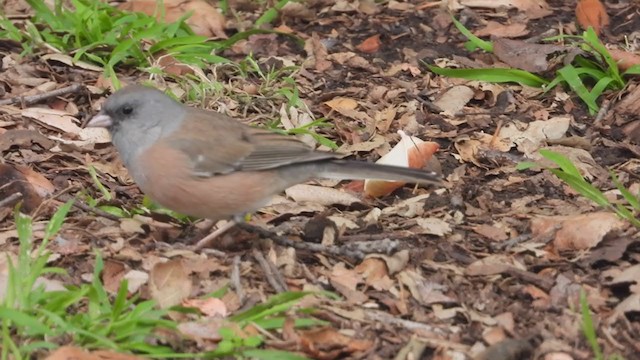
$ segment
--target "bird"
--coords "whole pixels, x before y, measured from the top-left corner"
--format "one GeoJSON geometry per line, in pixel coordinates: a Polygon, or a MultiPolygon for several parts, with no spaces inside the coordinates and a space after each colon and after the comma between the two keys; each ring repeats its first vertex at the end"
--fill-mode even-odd
{"type": "Polygon", "coordinates": [[[430,171],[344,159],[344,154],[316,150],[295,137],[244,124],[222,113],[186,106],[156,88],[138,84],[126,86],[109,96],[97,114],[89,120],[85,127],[104,127],[110,132],[111,140],[130,175],[142,192],[159,205],[185,215],[213,220],[231,219],[236,221],[268,204],[271,198],[291,186],[316,178],[351,180],[375,179],[430,184],[441,184],[441,175],[430,171]]]}

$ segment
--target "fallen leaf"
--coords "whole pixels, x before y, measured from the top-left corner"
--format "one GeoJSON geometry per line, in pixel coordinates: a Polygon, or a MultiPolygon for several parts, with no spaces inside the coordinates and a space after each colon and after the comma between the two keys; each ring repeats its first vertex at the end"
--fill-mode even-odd
{"type": "Polygon", "coordinates": [[[63,346],[48,355],[45,359],[48,360],[143,360],[144,358],[129,354],[121,353],[105,350],[101,350],[90,352],[83,349],[71,346],[63,346]]]}
{"type": "Polygon", "coordinates": [[[445,221],[441,219],[433,217],[428,218],[416,218],[415,220],[417,224],[421,227],[420,233],[433,235],[441,237],[452,232],[453,231],[450,225],[445,221]]]}
{"type": "Polygon", "coordinates": [[[578,23],[583,29],[587,29],[588,27],[592,27],[598,36],[604,27],[608,26],[610,21],[605,7],[600,0],[579,0],[575,10],[578,23]]]}
{"type": "Polygon", "coordinates": [[[626,227],[627,223],[620,219],[616,214],[609,212],[596,212],[593,213],[564,216],[542,217],[543,216],[536,217],[531,220],[531,231],[534,238],[554,230],[554,228],[559,227],[554,238],[553,244],[556,251],[575,250],[585,250],[596,246],[609,233],[613,231],[620,231],[626,227]]]}
{"type": "Polygon", "coordinates": [[[217,298],[210,297],[205,299],[186,299],[182,301],[182,306],[196,308],[201,311],[205,315],[214,317],[217,316],[226,317],[228,312],[225,303],[221,300],[217,298]]]}
{"type": "Polygon", "coordinates": [[[567,49],[563,46],[550,44],[542,44],[528,43],[524,41],[502,38],[493,38],[494,48],[494,54],[502,61],[514,68],[520,69],[535,73],[540,73],[548,70],[547,56],[552,53],[564,51],[567,49]]]}
{"type": "Polygon", "coordinates": [[[484,27],[474,31],[474,34],[479,37],[488,36],[494,36],[500,38],[515,38],[523,36],[529,34],[529,30],[527,30],[527,24],[523,22],[517,22],[508,24],[504,24],[494,21],[488,20],[484,27]]]}
{"type": "Polygon", "coordinates": [[[285,190],[286,195],[297,202],[308,202],[315,203],[327,206],[334,205],[340,205],[349,206],[357,203],[361,203],[361,200],[354,196],[345,192],[336,189],[304,184],[297,184],[285,190]]]}
{"type": "Polygon", "coordinates": [[[163,2],[164,10],[156,11],[157,2],[152,0],[132,0],[119,5],[119,9],[134,12],[141,12],[153,17],[154,15],[160,20],[164,13],[164,22],[169,23],[175,22],[182,16],[190,12],[193,14],[185,21],[197,35],[209,37],[228,38],[224,31],[226,25],[226,21],[223,15],[215,8],[206,2],[201,0],[168,0],[163,2]]]}
{"type": "Polygon", "coordinates": [[[192,287],[192,282],[181,258],[177,258],[166,262],[156,263],[151,270],[150,275],[149,288],[152,298],[158,302],[160,308],[167,308],[179,304],[185,299],[190,296],[192,287]]]}
{"type": "Polygon", "coordinates": [[[609,53],[617,64],[619,69],[623,71],[627,70],[631,67],[635,65],[640,65],[640,54],[629,52],[624,50],[616,49],[607,49],[609,53]]]}
{"type": "Polygon", "coordinates": [[[380,36],[380,34],[375,34],[364,40],[363,42],[356,46],[356,48],[362,52],[367,53],[374,53],[378,51],[381,45],[380,36]]]}
{"type": "Polygon", "coordinates": [[[434,103],[438,108],[442,109],[444,115],[452,117],[461,112],[464,107],[474,96],[474,90],[467,86],[462,85],[458,85],[450,88],[437,99],[434,103]]]}
{"type": "Polygon", "coordinates": [[[373,342],[368,340],[363,340],[357,339],[344,335],[329,327],[322,328],[305,331],[300,331],[300,343],[305,353],[316,359],[332,359],[341,358],[348,354],[367,351],[373,346],[373,342]]]}

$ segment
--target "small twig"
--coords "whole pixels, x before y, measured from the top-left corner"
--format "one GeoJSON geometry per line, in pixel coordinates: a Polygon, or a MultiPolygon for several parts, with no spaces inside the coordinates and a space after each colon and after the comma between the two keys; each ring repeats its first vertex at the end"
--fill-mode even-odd
{"type": "Polygon", "coordinates": [[[281,293],[287,290],[279,283],[274,274],[272,270],[273,270],[268,261],[260,251],[254,248],[253,250],[253,254],[256,259],[261,267],[268,282],[273,287],[276,292],[281,293]]]}
{"type": "Polygon", "coordinates": [[[55,97],[77,92],[84,88],[84,84],[75,84],[62,88],[56,89],[45,93],[27,96],[18,96],[6,99],[0,100],[0,106],[5,105],[9,105],[19,103],[25,105],[29,105],[37,103],[55,97]]]}
{"type": "Polygon", "coordinates": [[[63,194],[57,197],[62,201],[74,200],[73,206],[85,211],[93,213],[96,215],[115,221],[119,221],[122,219],[117,216],[104,211],[97,208],[92,207],[88,205],[76,198],[74,198],[67,194],[63,194]]]}
{"type": "Polygon", "coordinates": [[[266,259],[269,266],[271,270],[271,272],[276,280],[284,290],[284,291],[288,291],[289,290],[286,282],[281,272],[278,268],[275,263],[268,259],[266,259]]]}
{"type": "Polygon", "coordinates": [[[12,194],[6,198],[2,200],[0,200],[0,208],[10,205],[12,205],[14,202],[19,200],[23,198],[23,194],[19,192],[17,192],[12,194]]]}
{"type": "Polygon", "coordinates": [[[509,267],[504,273],[512,276],[517,278],[521,280],[532,284],[548,292],[552,289],[555,283],[553,280],[546,278],[534,273],[513,267],[509,267]]]}
{"type": "Polygon", "coordinates": [[[241,223],[236,226],[248,232],[257,234],[264,238],[269,238],[277,244],[282,246],[291,247],[300,250],[306,250],[312,252],[321,252],[329,255],[346,257],[358,260],[360,260],[364,258],[366,254],[360,251],[355,251],[344,247],[332,246],[327,246],[315,243],[299,242],[293,241],[256,226],[244,223],[241,223]]]}
{"type": "Polygon", "coordinates": [[[514,246],[523,242],[527,241],[531,239],[531,235],[529,234],[522,234],[503,242],[491,246],[492,249],[497,250],[501,250],[510,249],[514,246]]]}
{"type": "Polygon", "coordinates": [[[403,319],[396,317],[384,312],[371,310],[365,312],[365,316],[370,320],[391,325],[402,327],[408,330],[414,331],[416,330],[421,331],[427,333],[434,333],[440,335],[445,335],[444,331],[438,328],[422,323],[403,319]]]}
{"type": "Polygon", "coordinates": [[[241,259],[240,256],[235,256],[232,265],[232,271],[230,277],[231,283],[237,294],[240,304],[244,303],[244,298],[245,296],[240,277],[240,263],[241,259]]]}
{"type": "Polygon", "coordinates": [[[195,250],[200,250],[210,246],[218,237],[225,233],[230,229],[237,225],[234,220],[229,220],[223,225],[200,240],[199,240],[195,246],[195,250]]]}
{"type": "Polygon", "coordinates": [[[600,126],[605,117],[609,112],[609,108],[611,103],[612,102],[608,100],[604,100],[598,112],[594,121],[593,120],[593,125],[600,126]]]}
{"type": "MultiPolygon", "coordinates": [[[[346,243],[354,242],[371,241],[375,241],[387,239],[391,237],[389,233],[385,233],[371,234],[361,233],[363,234],[358,234],[344,235],[340,236],[340,241],[346,243]]],[[[393,234],[393,237],[398,238],[397,234],[393,234]]]]}

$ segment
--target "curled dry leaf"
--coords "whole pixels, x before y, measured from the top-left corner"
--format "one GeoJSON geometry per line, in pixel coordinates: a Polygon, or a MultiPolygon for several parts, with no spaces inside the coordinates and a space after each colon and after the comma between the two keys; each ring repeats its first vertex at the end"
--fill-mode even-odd
{"type": "Polygon", "coordinates": [[[378,51],[381,45],[380,36],[380,34],[376,34],[372,36],[371,36],[363,41],[363,42],[356,46],[356,48],[362,52],[367,53],[374,53],[378,51]]]}
{"type": "Polygon", "coordinates": [[[612,231],[618,231],[626,228],[626,223],[614,214],[609,212],[598,212],[594,213],[566,216],[544,217],[538,217],[531,220],[531,229],[533,237],[541,236],[553,230],[554,227],[558,227],[553,243],[554,247],[556,251],[574,250],[583,250],[591,248],[595,246],[602,241],[605,236],[612,231]]]}
{"type": "Polygon", "coordinates": [[[619,69],[624,71],[629,69],[632,66],[636,65],[640,65],[640,55],[638,54],[618,49],[608,49],[609,53],[618,65],[619,69]]]}
{"type": "Polygon", "coordinates": [[[186,307],[190,307],[199,309],[202,313],[208,316],[217,316],[226,317],[228,313],[226,305],[223,301],[217,298],[208,298],[206,299],[187,299],[183,300],[182,305],[186,307]]]}
{"type": "Polygon", "coordinates": [[[587,29],[588,27],[592,27],[598,36],[604,27],[608,26],[610,21],[605,7],[600,0],[580,0],[576,7],[576,17],[579,24],[582,28],[587,29]]]}
{"type": "Polygon", "coordinates": [[[141,12],[151,16],[155,15],[159,20],[164,13],[164,20],[168,23],[174,22],[187,13],[192,12],[192,15],[185,21],[196,34],[209,37],[228,38],[224,31],[226,25],[226,21],[223,15],[215,8],[204,1],[200,0],[172,0],[164,1],[165,10],[161,11],[156,11],[157,2],[153,0],[135,0],[123,3],[118,7],[122,10],[134,12],[141,12]]]}
{"type": "MultiPolygon", "coordinates": [[[[400,130],[401,139],[390,152],[381,157],[376,163],[381,164],[407,167],[418,169],[423,168],[440,146],[434,142],[426,142],[416,137],[409,136],[400,130]]],[[[376,197],[387,195],[405,184],[405,182],[399,182],[369,179],[365,180],[364,191],[367,196],[376,197]]]]}
{"type": "Polygon", "coordinates": [[[128,354],[114,352],[105,350],[101,350],[92,352],[76,347],[70,346],[63,346],[47,356],[45,360],[122,360],[143,360],[143,358],[128,354]]]}
{"type": "Polygon", "coordinates": [[[332,328],[327,327],[300,332],[300,345],[305,352],[313,358],[322,359],[333,359],[345,356],[345,354],[367,351],[374,345],[372,341],[356,339],[342,334],[332,328]]]}

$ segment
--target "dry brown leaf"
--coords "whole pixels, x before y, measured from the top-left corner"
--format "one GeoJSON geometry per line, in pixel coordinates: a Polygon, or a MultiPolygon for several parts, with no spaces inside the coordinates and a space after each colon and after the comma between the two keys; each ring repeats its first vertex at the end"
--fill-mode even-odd
{"type": "Polygon", "coordinates": [[[523,22],[519,22],[508,24],[502,24],[498,22],[489,20],[484,27],[473,32],[475,35],[480,37],[485,36],[495,36],[499,38],[515,38],[523,36],[529,34],[529,30],[527,30],[527,24],[523,22]]]}
{"type": "Polygon", "coordinates": [[[34,130],[16,129],[12,129],[0,134],[0,152],[3,152],[12,147],[25,148],[29,149],[35,145],[42,147],[44,150],[48,150],[54,146],[55,142],[46,137],[39,132],[34,130]]]}
{"type": "Polygon", "coordinates": [[[473,227],[473,231],[493,241],[504,241],[508,239],[508,237],[504,229],[488,224],[480,224],[482,225],[477,225],[473,227]]]}
{"type": "Polygon", "coordinates": [[[227,317],[228,311],[225,303],[221,299],[210,297],[212,298],[200,299],[186,299],[182,301],[182,306],[196,308],[201,312],[206,315],[216,317],[214,316],[227,317]]]}
{"type": "Polygon", "coordinates": [[[332,109],[341,113],[345,111],[355,110],[358,106],[357,101],[351,98],[341,97],[337,97],[323,103],[328,106],[332,109]]]}
{"type": "Polygon", "coordinates": [[[438,108],[442,109],[444,115],[453,117],[462,110],[467,103],[473,98],[475,91],[469,87],[462,85],[457,85],[449,89],[437,99],[434,103],[438,108]]]}
{"type": "Polygon", "coordinates": [[[11,208],[20,201],[22,201],[21,211],[28,213],[35,210],[42,202],[43,198],[53,192],[55,188],[48,180],[41,175],[26,167],[22,166],[13,166],[6,164],[0,164],[0,199],[4,199],[17,193],[23,194],[13,202],[5,204],[5,206],[11,208]]]}
{"type": "Polygon", "coordinates": [[[305,42],[304,48],[307,53],[307,60],[305,60],[305,65],[310,64],[314,67],[316,71],[323,72],[331,68],[333,64],[331,61],[327,60],[328,51],[324,43],[320,39],[317,33],[313,32],[311,38],[305,42]]]}
{"type": "Polygon", "coordinates": [[[427,218],[416,218],[415,220],[420,229],[417,233],[433,235],[441,237],[448,234],[452,232],[453,230],[450,225],[446,221],[439,218],[433,217],[427,218]]]}
{"type": "Polygon", "coordinates": [[[387,267],[384,260],[371,257],[366,259],[353,269],[363,276],[366,284],[380,291],[386,291],[390,289],[394,283],[388,275],[387,267]]]}
{"type": "Polygon", "coordinates": [[[572,119],[569,114],[564,116],[557,116],[545,121],[536,121],[525,123],[515,120],[504,125],[500,131],[499,135],[501,139],[509,140],[517,146],[518,150],[528,156],[532,156],[543,145],[549,140],[555,140],[563,138],[568,130],[572,119]]]}
{"type": "Polygon", "coordinates": [[[420,274],[415,271],[407,269],[400,272],[397,276],[398,281],[408,288],[413,298],[423,305],[428,306],[444,303],[449,304],[456,303],[456,300],[444,294],[445,287],[438,283],[426,279],[420,274]]]}
{"type": "Polygon", "coordinates": [[[286,195],[297,202],[308,202],[315,203],[327,206],[334,205],[340,205],[349,206],[357,203],[361,203],[361,200],[350,194],[337,189],[311,185],[299,184],[291,187],[285,190],[286,195]]]}
{"type": "Polygon", "coordinates": [[[494,48],[494,53],[499,59],[512,67],[536,73],[547,71],[549,66],[547,60],[547,56],[552,53],[564,51],[567,49],[563,46],[548,44],[540,44],[528,43],[524,41],[502,38],[493,38],[494,48]]]}
{"type": "Polygon", "coordinates": [[[556,232],[553,244],[556,251],[575,250],[585,250],[596,246],[606,235],[612,231],[618,231],[625,228],[627,224],[613,213],[607,212],[597,212],[593,213],[565,216],[543,217],[536,217],[531,220],[531,229],[533,237],[542,236],[551,232],[554,228],[559,227],[559,230],[556,232]]]}
{"type": "Polygon", "coordinates": [[[16,165],[14,169],[18,170],[33,187],[36,192],[39,196],[44,197],[51,195],[55,190],[55,186],[45,177],[41,174],[35,171],[28,167],[20,165],[16,165]]]}
{"type": "Polygon", "coordinates": [[[475,358],[475,360],[520,359],[529,359],[533,354],[534,348],[530,341],[526,339],[506,339],[491,346],[475,358]]]}
{"type": "Polygon", "coordinates": [[[358,285],[364,282],[363,277],[358,272],[346,268],[344,263],[338,263],[333,269],[330,278],[330,283],[336,290],[347,298],[347,301],[353,304],[361,304],[369,298],[364,293],[356,289],[358,285]]]}
{"type": "Polygon", "coordinates": [[[118,353],[106,350],[101,350],[90,352],[80,348],[71,346],[64,346],[59,348],[47,356],[45,360],[142,360],[145,358],[138,357],[130,354],[118,353]]]}
{"type": "Polygon", "coordinates": [[[373,345],[373,341],[356,339],[342,334],[332,328],[326,327],[323,328],[300,332],[300,339],[301,345],[305,352],[313,358],[318,359],[334,359],[344,357],[345,354],[350,354],[369,350],[373,345]]]}
{"type": "Polygon", "coordinates": [[[177,258],[167,262],[155,264],[150,273],[149,288],[152,298],[158,302],[160,308],[167,308],[179,304],[185,299],[191,295],[192,283],[187,270],[184,265],[182,259],[177,258]]]}
{"type": "Polygon", "coordinates": [[[611,55],[618,65],[619,69],[623,71],[628,70],[632,66],[636,65],[640,65],[640,55],[636,53],[632,53],[624,50],[616,49],[608,49],[608,51],[611,55]]]}
{"type": "Polygon", "coordinates": [[[45,54],[40,56],[40,60],[51,61],[51,60],[60,62],[69,66],[73,66],[87,70],[98,72],[103,72],[103,68],[83,61],[78,60],[74,60],[71,56],[65,54],[57,53],[52,53],[50,54],[45,54]]]}
{"type": "Polygon", "coordinates": [[[604,5],[600,0],[580,0],[577,5],[575,10],[578,23],[583,29],[587,29],[588,27],[592,27],[598,36],[604,27],[608,26],[610,21],[604,5]]]}
{"type": "Polygon", "coordinates": [[[127,269],[124,263],[116,261],[108,260],[104,260],[104,267],[102,273],[102,280],[104,287],[109,293],[113,294],[117,293],[120,284],[126,273],[127,269]]]}
{"type": "Polygon", "coordinates": [[[356,46],[356,48],[362,52],[367,53],[373,53],[377,52],[380,48],[381,44],[380,38],[380,34],[376,34],[372,36],[371,36],[363,41],[363,42],[356,46]]]}
{"type": "Polygon", "coordinates": [[[220,328],[230,326],[224,319],[217,317],[206,317],[198,320],[199,321],[186,322],[182,322],[177,327],[181,334],[185,335],[185,336],[194,340],[200,344],[202,344],[207,341],[218,341],[222,339],[218,332],[220,328]]]}
{"type": "Polygon", "coordinates": [[[458,0],[459,4],[464,7],[479,8],[489,8],[493,9],[502,8],[514,8],[526,15],[528,19],[538,19],[552,14],[553,12],[549,7],[545,0],[458,0]]]}
{"type": "Polygon", "coordinates": [[[119,9],[134,12],[141,12],[151,16],[156,15],[159,20],[164,13],[164,21],[171,23],[176,21],[188,12],[192,12],[192,15],[185,21],[196,34],[209,37],[228,38],[224,31],[226,25],[226,21],[223,15],[215,8],[202,0],[170,0],[163,3],[165,10],[156,12],[157,2],[152,0],[132,0],[119,5],[119,9]]]}
{"type": "Polygon", "coordinates": [[[505,255],[491,255],[476,261],[468,265],[465,271],[467,275],[472,276],[481,276],[501,274],[513,267],[513,260],[509,257],[505,255]]]}

